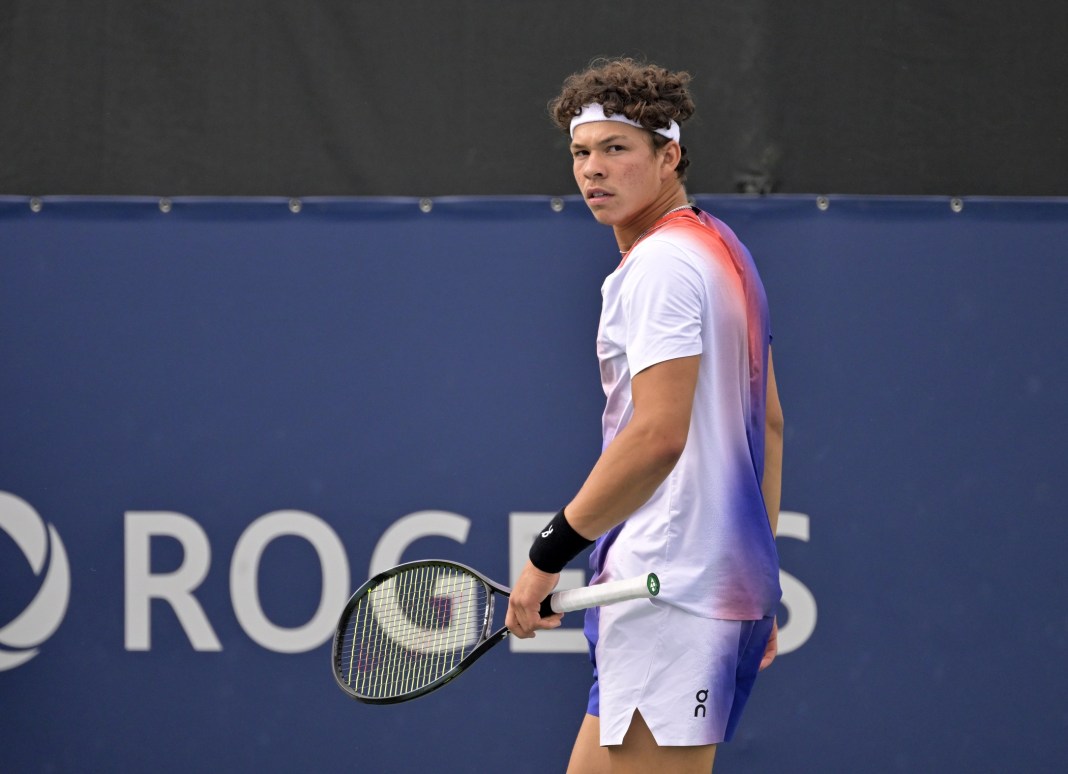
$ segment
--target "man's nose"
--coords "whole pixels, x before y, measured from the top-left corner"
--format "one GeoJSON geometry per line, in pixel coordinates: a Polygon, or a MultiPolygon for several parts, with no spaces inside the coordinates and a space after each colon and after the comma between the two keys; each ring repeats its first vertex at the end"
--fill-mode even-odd
{"type": "Polygon", "coordinates": [[[596,154],[591,154],[587,159],[586,163],[583,168],[583,174],[587,179],[604,178],[604,170],[602,162],[596,154]]]}

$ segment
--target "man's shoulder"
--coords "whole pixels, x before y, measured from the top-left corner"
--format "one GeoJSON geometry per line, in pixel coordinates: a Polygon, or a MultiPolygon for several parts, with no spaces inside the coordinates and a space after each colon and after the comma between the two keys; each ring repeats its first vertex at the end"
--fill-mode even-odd
{"type": "Polygon", "coordinates": [[[707,268],[709,261],[716,262],[730,259],[730,251],[726,238],[715,228],[693,218],[679,218],[648,237],[636,246],[629,257],[627,263],[668,266],[674,263],[687,265],[700,269],[707,268]]]}

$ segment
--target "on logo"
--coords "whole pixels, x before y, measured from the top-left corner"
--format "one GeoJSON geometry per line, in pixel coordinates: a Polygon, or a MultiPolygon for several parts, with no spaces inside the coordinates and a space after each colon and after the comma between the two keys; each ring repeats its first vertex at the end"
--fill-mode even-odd
{"type": "Polygon", "coordinates": [[[696,693],[695,698],[697,702],[694,711],[694,717],[706,717],[707,711],[705,704],[708,698],[708,689],[701,689],[696,693]]]}
{"type": "Polygon", "coordinates": [[[0,671],[12,669],[33,658],[38,652],[37,647],[53,634],[64,617],[69,599],[70,577],[68,559],[62,542],[53,525],[47,525],[29,504],[12,494],[0,491],[0,528],[10,536],[22,551],[35,575],[40,578],[47,562],[47,571],[36,595],[27,607],[9,623],[0,628],[0,671]]]}

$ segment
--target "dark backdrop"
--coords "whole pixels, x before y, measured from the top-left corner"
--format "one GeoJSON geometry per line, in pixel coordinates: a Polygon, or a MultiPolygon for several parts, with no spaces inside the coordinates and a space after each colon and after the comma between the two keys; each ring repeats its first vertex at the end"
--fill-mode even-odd
{"type": "Polygon", "coordinates": [[[693,72],[699,113],[683,135],[695,160],[689,188],[695,192],[779,191],[890,194],[1061,195],[1067,193],[1065,74],[1068,70],[1068,6],[1058,0],[1037,0],[1008,5],[987,0],[808,1],[804,3],[719,0],[604,3],[546,0],[540,2],[283,0],[87,0],[77,3],[7,0],[0,15],[0,194],[335,195],[560,194],[572,190],[562,137],[549,125],[544,106],[563,78],[597,55],[638,55],[693,72]]]}

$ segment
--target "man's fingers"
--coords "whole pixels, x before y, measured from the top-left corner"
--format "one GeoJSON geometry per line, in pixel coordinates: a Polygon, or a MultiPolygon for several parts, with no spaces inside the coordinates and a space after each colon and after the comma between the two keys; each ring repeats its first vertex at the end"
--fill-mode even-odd
{"type": "Polygon", "coordinates": [[[562,623],[563,613],[558,613],[550,616],[541,618],[538,628],[547,629],[554,629],[560,627],[562,623]]]}
{"type": "Polygon", "coordinates": [[[518,608],[514,605],[510,605],[508,613],[506,617],[505,624],[509,631],[515,636],[521,639],[526,639],[534,636],[533,628],[525,622],[529,619],[525,612],[518,608]]]}
{"type": "Polygon", "coordinates": [[[556,614],[546,617],[541,617],[537,608],[524,609],[512,606],[506,618],[505,625],[513,635],[521,639],[534,638],[537,630],[546,629],[554,629],[560,627],[562,623],[563,614],[556,614]]]}
{"type": "Polygon", "coordinates": [[[522,639],[533,637],[537,630],[556,628],[560,625],[561,614],[554,614],[544,618],[540,616],[541,602],[556,585],[560,575],[545,573],[537,569],[529,560],[513,586],[509,601],[509,606],[505,621],[506,627],[516,636],[522,639]]]}
{"type": "Polygon", "coordinates": [[[777,625],[777,621],[775,621],[760,665],[758,671],[762,671],[768,667],[775,659],[777,655],[777,636],[778,632],[777,625]]]}

